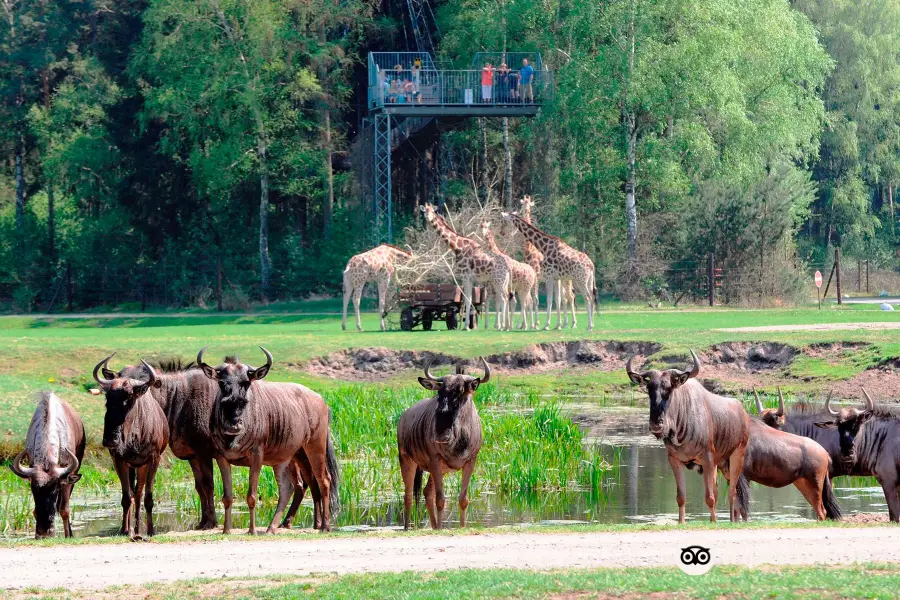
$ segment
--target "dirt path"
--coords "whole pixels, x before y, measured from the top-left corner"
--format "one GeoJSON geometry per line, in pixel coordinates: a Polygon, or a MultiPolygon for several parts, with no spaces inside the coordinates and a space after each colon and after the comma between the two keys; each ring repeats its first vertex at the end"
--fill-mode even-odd
{"type": "Polygon", "coordinates": [[[832,565],[866,561],[900,561],[900,535],[895,527],[862,528],[762,529],[565,534],[489,534],[452,536],[323,538],[319,539],[278,539],[162,544],[143,543],[87,546],[25,547],[0,550],[0,588],[42,587],[99,588],[120,584],[135,584],[193,578],[250,577],[274,574],[351,573],[412,570],[431,571],[461,568],[507,568],[528,569],[675,566],[680,548],[700,544],[711,549],[713,563],[742,565],[826,563],[832,565]]]}

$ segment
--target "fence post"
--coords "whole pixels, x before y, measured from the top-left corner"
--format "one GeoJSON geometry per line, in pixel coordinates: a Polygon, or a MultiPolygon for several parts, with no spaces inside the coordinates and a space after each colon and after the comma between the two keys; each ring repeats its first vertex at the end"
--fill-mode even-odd
{"type": "Polygon", "coordinates": [[[710,307],[714,306],[715,282],[714,259],[713,252],[708,255],[707,275],[708,283],[708,303],[710,307]]]}
{"type": "Polygon", "coordinates": [[[866,290],[867,294],[870,293],[869,280],[869,261],[868,259],[865,261],[866,265],[866,290]]]}
{"type": "Polygon", "coordinates": [[[862,262],[859,258],[858,260],[857,277],[857,292],[861,292],[862,269],[862,262]]]}
{"type": "Polygon", "coordinates": [[[835,247],[835,261],[836,283],[837,301],[838,305],[842,305],[842,292],[841,279],[840,256],[840,247],[835,247]]]}

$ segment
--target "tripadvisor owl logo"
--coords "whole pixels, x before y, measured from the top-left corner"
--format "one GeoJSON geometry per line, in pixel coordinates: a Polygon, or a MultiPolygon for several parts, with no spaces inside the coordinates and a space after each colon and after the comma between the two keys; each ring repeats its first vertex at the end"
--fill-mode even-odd
{"type": "Polygon", "coordinates": [[[682,571],[690,575],[702,575],[707,573],[712,567],[712,556],[710,548],[696,544],[679,548],[678,564],[682,571]]]}

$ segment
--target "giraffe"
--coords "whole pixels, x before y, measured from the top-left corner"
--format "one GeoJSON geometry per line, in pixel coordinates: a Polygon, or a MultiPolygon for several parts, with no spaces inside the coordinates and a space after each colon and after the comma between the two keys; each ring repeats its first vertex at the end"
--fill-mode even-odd
{"type": "MultiPolygon", "coordinates": [[[[527,264],[515,260],[500,249],[497,244],[489,221],[484,221],[481,227],[481,233],[487,245],[487,253],[495,259],[503,260],[507,263],[510,273],[510,282],[511,288],[517,295],[521,306],[522,320],[521,329],[529,329],[528,318],[532,316],[532,324],[534,316],[531,311],[532,291],[537,286],[537,276],[534,269],[527,264]]],[[[509,317],[506,329],[513,329],[513,315],[515,311],[514,305],[508,311],[509,317]]]]}
{"type": "Polygon", "coordinates": [[[510,285],[509,267],[504,260],[496,260],[486,253],[476,241],[458,234],[442,217],[436,214],[434,206],[427,202],[422,208],[426,220],[439,234],[454,254],[456,261],[456,272],[461,281],[466,302],[464,316],[465,329],[470,329],[470,318],[474,283],[479,282],[490,283],[497,307],[497,319],[495,327],[498,329],[505,328],[507,321],[508,301],[507,296],[510,285]]]}
{"type": "Polygon", "coordinates": [[[360,301],[363,289],[366,283],[373,282],[377,283],[379,298],[379,310],[381,330],[385,331],[385,308],[390,286],[394,279],[396,264],[405,262],[412,258],[412,254],[399,248],[386,244],[382,244],[373,249],[351,257],[343,273],[343,285],[344,295],[342,329],[346,331],[347,311],[349,300],[353,299],[356,316],[356,330],[363,331],[360,319],[360,301]]]}
{"type": "MultiPolygon", "coordinates": [[[[576,250],[557,237],[541,231],[527,222],[519,214],[502,212],[501,215],[504,221],[511,222],[523,235],[525,239],[533,244],[544,256],[541,266],[547,282],[548,297],[547,320],[544,329],[549,329],[552,307],[552,294],[558,287],[560,280],[572,279],[576,290],[584,296],[587,305],[588,321],[588,331],[594,330],[594,306],[596,290],[594,264],[586,254],[576,250]]],[[[557,329],[561,329],[561,319],[559,303],[557,303],[557,329]]]]}
{"type": "MultiPolygon", "coordinates": [[[[562,311],[565,315],[565,326],[568,326],[569,320],[568,309],[570,308],[572,316],[572,328],[575,328],[577,324],[575,312],[575,297],[572,280],[560,281],[555,294],[558,302],[563,302],[562,311]]],[[[525,240],[524,247],[524,261],[534,269],[539,278],[541,277],[541,266],[544,256],[530,241],[525,240]]],[[[522,207],[522,217],[528,224],[533,224],[531,211],[534,204],[532,198],[526,194],[520,202],[522,207]]],[[[533,289],[532,309],[533,313],[532,322],[534,329],[538,329],[538,285],[536,284],[533,289]]],[[[550,283],[545,281],[545,287],[550,283]]],[[[552,297],[548,292],[548,298],[552,297]]]]}

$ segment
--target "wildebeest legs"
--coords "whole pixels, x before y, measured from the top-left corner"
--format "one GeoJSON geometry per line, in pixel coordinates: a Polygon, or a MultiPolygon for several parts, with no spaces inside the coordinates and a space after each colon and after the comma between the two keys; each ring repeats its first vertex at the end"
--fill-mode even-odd
{"type": "Polygon", "coordinates": [[[462,479],[460,488],[459,503],[459,511],[460,527],[465,527],[466,523],[466,513],[469,502],[468,497],[468,489],[475,465],[475,460],[471,460],[464,465],[462,471],[462,479]]]}
{"type": "Polygon", "coordinates": [[[814,482],[807,479],[799,479],[794,482],[795,486],[809,503],[814,510],[818,520],[823,521],[826,519],[826,512],[822,500],[822,486],[825,481],[814,482]]]}
{"type": "Polygon", "coordinates": [[[436,516],[437,512],[436,508],[434,480],[433,474],[429,473],[429,477],[424,489],[424,493],[426,508],[429,514],[429,518],[432,529],[438,529],[436,516]]]}
{"type": "Polygon", "coordinates": [[[133,502],[134,506],[133,515],[134,533],[131,539],[136,540],[141,539],[140,531],[141,529],[141,521],[140,517],[141,509],[141,504],[145,486],[147,481],[147,476],[149,468],[149,463],[136,468],[137,479],[133,502]]]}
{"type": "Polygon", "coordinates": [[[144,505],[146,513],[147,527],[147,535],[151,536],[155,535],[155,529],[153,523],[153,512],[154,503],[153,490],[155,478],[160,463],[161,457],[156,456],[147,467],[146,476],[146,489],[144,499],[144,505]]]}
{"type": "Polygon", "coordinates": [[[440,461],[437,457],[433,457],[431,465],[431,480],[433,481],[435,501],[435,519],[436,525],[435,529],[442,529],[443,513],[446,503],[446,499],[444,494],[442,472],[440,461]]]}
{"type": "Polygon", "coordinates": [[[407,455],[400,453],[400,464],[401,474],[404,485],[404,529],[408,531],[410,523],[410,517],[412,508],[415,477],[417,467],[414,461],[407,455]]]}
{"type": "Polygon", "coordinates": [[[900,488],[896,479],[884,477],[878,477],[879,481],[882,486],[885,497],[888,504],[889,515],[890,521],[895,522],[900,521],[900,488]]]}
{"type": "Polygon", "coordinates": [[[292,464],[292,478],[294,485],[293,499],[279,528],[286,529],[290,529],[297,512],[304,498],[306,491],[309,487],[307,483],[308,479],[303,475],[299,463],[299,459],[292,464]]]}
{"type": "Polygon", "coordinates": [[[231,464],[223,457],[217,457],[216,460],[221,476],[223,484],[223,494],[222,499],[224,510],[224,519],[223,534],[229,534],[232,527],[233,484],[232,483],[231,464]]]}
{"type": "Polygon", "coordinates": [[[133,504],[133,491],[131,485],[131,478],[130,469],[126,462],[120,459],[114,459],[114,467],[119,478],[122,490],[122,495],[121,504],[123,511],[122,525],[120,531],[120,535],[126,535],[133,536],[133,529],[131,520],[133,504]]]}
{"type": "Polygon", "coordinates": [[[267,533],[274,533],[276,528],[276,524],[281,517],[296,486],[295,477],[295,469],[293,460],[289,459],[273,467],[279,492],[277,506],[271,522],[267,529],[267,533]]]}
{"type": "Polygon", "coordinates": [[[201,518],[197,528],[199,530],[206,530],[216,528],[217,522],[215,507],[214,488],[212,457],[195,457],[188,460],[193,472],[195,483],[195,489],[200,499],[201,513],[201,518]]]}
{"type": "Polygon", "coordinates": [[[685,482],[684,465],[674,456],[669,453],[668,457],[671,469],[672,469],[676,484],[676,497],[679,513],[679,523],[685,523],[685,505],[686,499],[685,482]]]}
{"type": "MultiPolygon", "coordinates": [[[[740,507],[737,501],[737,493],[738,481],[743,470],[745,456],[747,446],[745,444],[735,449],[729,458],[729,477],[727,478],[729,482],[729,487],[728,491],[729,497],[730,519],[733,523],[741,520],[740,507]]],[[[716,475],[716,469],[712,469],[714,479],[716,475]]],[[[712,509],[714,515],[715,507],[715,503],[712,509]]]]}
{"type": "MultiPolygon", "coordinates": [[[[717,470],[711,456],[708,455],[702,462],[704,483],[705,485],[705,500],[710,512],[710,522],[717,522],[716,508],[718,492],[717,487],[717,470]]],[[[730,487],[729,493],[736,488],[730,487]]]]}
{"type": "Polygon", "coordinates": [[[69,538],[73,537],[70,518],[70,498],[73,488],[73,484],[61,483],[60,486],[60,493],[57,502],[57,508],[63,522],[64,532],[64,537],[69,538]]]}
{"type": "Polygon", "coordinates": [[[263,458],[261,447],[248,456],[249,468],[249,475],[248,490],[246,498],[250,521],[248,535],[256,535],[256,505],[258,497],[258,487],[263,458]]]}
{"type": "Polygon", "coordinates": [[[304,450],[309,462],[311,470],[310,484],[315,502],[318,506],[317,514],[322,515],[320,531],[331,531],[331,512],[330,505],[331,477],[326,466],[327,429],[320,439],[313,438],[304,450]],[[319,498],[315,498],[318,493],[319,498]]]}

